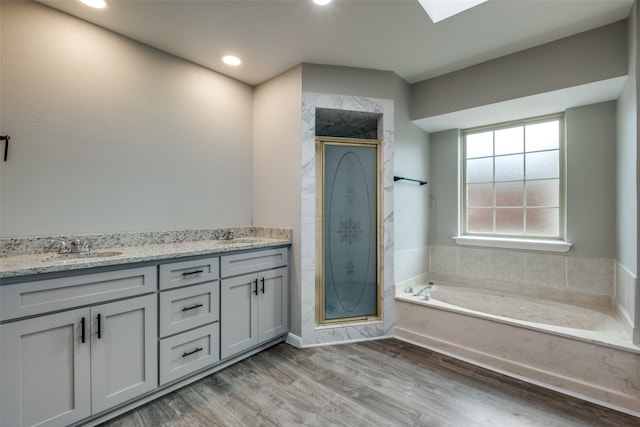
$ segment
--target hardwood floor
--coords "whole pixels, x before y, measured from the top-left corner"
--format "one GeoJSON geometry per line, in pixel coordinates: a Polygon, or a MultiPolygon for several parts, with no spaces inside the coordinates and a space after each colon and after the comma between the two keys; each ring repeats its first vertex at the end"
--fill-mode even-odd
{"type": "Polygon", "coordinates": [[[382,340],[305,349],[298,349],[283,343],[103,424],[107,427],[168,426],[172,427],[213,426],[450,426],[488,426],[492,427],[513,426],[640,426],[640,419],[503,376],[395,339],[382,340]]]}

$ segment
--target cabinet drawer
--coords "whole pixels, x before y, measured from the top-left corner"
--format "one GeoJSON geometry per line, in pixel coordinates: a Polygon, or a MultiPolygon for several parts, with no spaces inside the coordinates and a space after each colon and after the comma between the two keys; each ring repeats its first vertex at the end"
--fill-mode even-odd
{"type": "Polygon", "coordinates": [[[160,384],[162,385],[177,379],[183,376],[208,366],[219,361],[219,323],[215,323],[181,334],[160,340],[160,384]]]}
{"type": "Polygon", "coordinates": [[[196,327],[215,321],[219,320],[219,281],[215,281],[206,283],[163,292],[160,293],[160,336],[162,337],[187,330],[196,327]]]}
{"type": "Polygon", "coordinates": [[[222,277],[226,277],[253,272],[275,268],[288,265],[288,248],[284,247],[278,248],[238,254],[223,256],[221,259],[221,273],[222,277]]]}
{"type": "Polygon", "coordinates": [[[160,289],[168,289],[176,287],[210,281],[219,277],[219,257],[186,261],[160,265],[160,289]]]}
{"type": "Polygon", "coordinates": [[[143,267],[44,280],[0,286],[0,320],[3,320],[41,314],[52,311],[68,309],[78,306],[86,305],[153,292],[157,289],[157,271],[155,266],[143,267]]]}

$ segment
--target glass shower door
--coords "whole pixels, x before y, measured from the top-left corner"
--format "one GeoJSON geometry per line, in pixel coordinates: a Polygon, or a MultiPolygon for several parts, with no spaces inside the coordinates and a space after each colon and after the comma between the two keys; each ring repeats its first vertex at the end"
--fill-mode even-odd
{"type": "Polygon", "coordinates": [[[324,279],[320,285],[323,296],[321,323],[349,320],[365,320],[379,317],[379,289],[378,246],[379,198],[378,189],[379,163],[378,144],[369,142],[363,143],[341,143],[322,141],[323,164],[322,195],[322,275],[324,279]]]}

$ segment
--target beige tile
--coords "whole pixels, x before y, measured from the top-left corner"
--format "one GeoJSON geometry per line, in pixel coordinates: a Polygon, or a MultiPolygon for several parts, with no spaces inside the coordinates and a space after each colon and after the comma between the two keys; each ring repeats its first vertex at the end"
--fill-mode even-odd
{"type": "Polygon", "coordinates": [[[458,248],[457,269],[456,271],[458,275],[467,277],[488,278],[489,276],[489,251],[484,249],[458,248]]]}
{"type": "Polygon", "coordinates": [[[566,288],[566,257],[557,255],[535,254],[525,254],[525,282],[533,286],[542,286],[558,288],[566,288]]]}
{"type": "Polygon", "coordinates": [[[590,292],[609,295],[613,295],[614,291],[614,260],[610,259],[599,258],[567,257],[567,284],[570,289],[586,292],[590,292]]]}
{"type": "Polygon", "coordinates": [[[507,251],[489,251],[490,276],[491,278],[502,281],[520,283],[524,282],[525,276],[525,260],[524,253],[507,251]]]}

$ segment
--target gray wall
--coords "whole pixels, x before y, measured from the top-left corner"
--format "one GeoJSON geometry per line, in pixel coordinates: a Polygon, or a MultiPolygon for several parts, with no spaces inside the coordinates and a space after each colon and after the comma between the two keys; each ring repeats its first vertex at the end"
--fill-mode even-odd
{"type": "Polygon", "coordinates": [[[627,24],[625,20],[546,44],[489,61],[438,77],[423,81],[412,85],[411,119],[415,120],[556,90],[626,75],[627,71],[626,32],[627,24]]]}
{"type": "Polygon", "coordinates": [[[292,228],[293,232],[293,245],[290,254],[290,329],[293,334],[301,337],[301,211],[300,207],[302,166],[301,161],[301,82],[301,67],[299,66],[256,87],[254,95],[254,163],[253,224],[257,226],[292,228]]]}
{"type": "MultiPolygon", "coordinates": [[[[615,101],[568,109],[566,115],[567,138],[566,143],[567,169],[567,239],[575,245],[567,255],[586,257],[615,259],[615,162],[616,108],[615,101]]],[[[452,236],[456,235],[458,228],[457,218],[458,200],[458,130],[452,130],[431,134],[431,174],[432,178],[431,195],[432,220],[431,224],[433,245],[453,246],[452,236]]]]}
{"type": "Polygon", "coordinates": [[[0,228],[2,237],[125,231],[158,230],[250,225],[252,202],[252,87],[130,40],[42,5],[30,2],[2,2],[1,31],[2,74],[0,84],[2,111],[2,132],[12,136],[8,162],[2,162],[0,172],[0,228]]]}
{"type": "Polygon", "coordinates": [[[430,134],[431,164],[430,163],[431,180],[429,184],[430,192],[430,220],[429,227],[431,231],[430,245],[454,245],[452,237],[458,235],[458,149],[459,131],[455,129],[430,134]]]}
{"type": "Polygon", "coordinates": [[[304,63],[302,66],[302,90],[305,92],[310,92],[379,98],[384,99],[394,99],[395,95],[394,90],[394,72],[386,71],[318,64],[304,63]]]}

